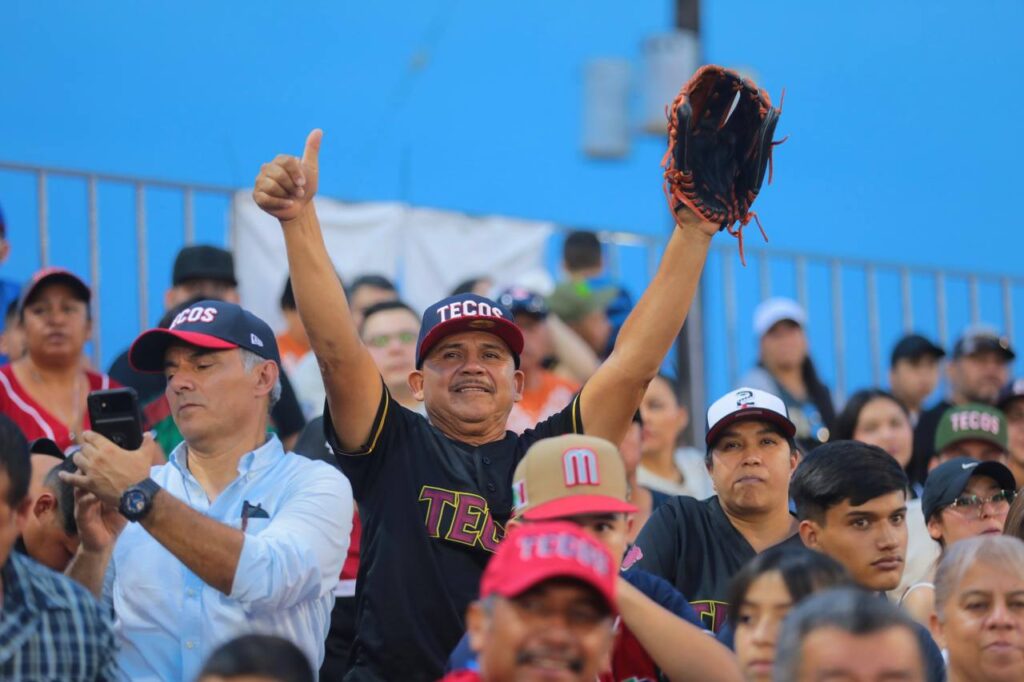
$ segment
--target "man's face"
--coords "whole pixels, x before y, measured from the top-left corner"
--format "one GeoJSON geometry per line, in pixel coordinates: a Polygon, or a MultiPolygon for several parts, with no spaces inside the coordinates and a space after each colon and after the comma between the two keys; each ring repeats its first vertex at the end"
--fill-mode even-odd
{"type": "Polygon", "coordinates": [[[908,539],[906,523],[906,496],[902,490],[876,497],[854,507],[848,499],[826,510],[824,524],[807,518],[800,525],[800,534],[805,545],[829,556],[844,566],[858,585],[872,591],[886,591],[896,588],[902,576],[908,539]]]}
{"type": "Polygon", "coordinates": [[[609,663],[614,634],[613,619],[606,605],[594,589],[575,580],[553,579],[542,583],[515,598],[491,598],[492,610],[488,615],[480,602],[474,603],[466,616],[470,646],[477,653],[482,678],[490,682],[566,681],[589,682],[596,679],[609,663]]]}
{"type": "MultiPolygon", "coordinates": [[[[985,534],[998,535],[1002,533],[1008,511],[1010,505],[1008,501],[984,502],[980,507],[968,506],[949,506],[933,514],[927,525],[930,536],[937,541],[941,538],[946,547],[960,540],[985,534]]],[[[982,475],[971,476],[960,496],[975,496],[983,500],[989,500],[1002,490],[993,478],[982,475]]]]}
{"type": "Polygon", "coordinates": [[[925,673],[919,645],[914,634],[906,627],[894,626],[869,634],[855,635],[833,627],[823,627],[809,633],[804,639],[801,649],[801,661],[797,682],[925,682],[925,673]]]}
{"type": "Polygon", "coordinates": [[[1007,460],[1007,452],[996,444],[984,440],[968,439],[949,444],[937,455],[936,464],[958,457],[969,457],[981,461],[994,461],[1006,464],[1007,460]]]}
{"type": "Polygon", "coordinates": [[[957,358],[948,365],[949,378],[954,392],[967,401],[993,404],[997,399],[1000,388],[1008,382],[1009,376],[1008,362],[1002,354],[993,350],[989,350],[957,358]]]}
{"type": "Polygon", "coordinates": [[[771,424],[762,421],[750,420],[733,423],[719,437],[713,448],[709,471],[722,505],[735,514],[760,513],[787,506],[789,480],[797,464],[797,454],[792,451],[788,442],[771,424]]]}
{"type": "Polygon", "coordinates": [[[516,324],[522,331],[524,338],[524,347],[521,357],[521,367],[524,372],[541,370],[543,361],[552,354],[552,343],[550,335],[550,331],[545,319],[532,314],[521,313],[515,315],[514,320],[516,324]]]}
{"type": "Polygon", "coordinates": [[[515,402],[522,398],[523,372],[515,369],[514,357],[508,346],[496,336],[485,332],[472,331],[453,334],[442,339],[431,349],[420,370],[413,373],[411,381],[416,399],[424,400],[432,421],[452,425],[456,431],[474,431],[475,425],[486,425],[499,419],[504,425],[515,402]]]}
{"type": "Polygon", "coordinates": [[[942,620],[932,615],[932,626],[949,653],[950,679],[1007,682],[1024,680],[1024,577],[1005,567],[995,567],[986,562],[976,561],[965,573],[944,606],[942,620]]]}
{"type": "Polygon", "coordinates": [[[392,392],[405,393],[408,389],[409,376],[415,369],[415,352],[420,323],[416,316],[408,310],[397,308],[377,312],[364,322],[362,330],[362,339],[374,360],[386,384],[392,392]]]}
{"type": "Polygon", "coordinates": [[[60,464],[60,460],[50,455],[31,454],[32,474],[28,493],[30,508],[22,533],[22,537],[29,554],[33,559],[58,572],[63,572],[78,547],[79,541],[77,537],[69,534],[65,531],[63,517],[59,508],[58,493],[45,484],[46,477],[54,467],[60,464]]]}
{"type": "Polygon", "coordinates": [[[239,304],[240,300],[236,285],[226,281],[211,279],[196,279],[183,282],[170,288],[165,295],[165,308],[169,310],[190,300],[198,298],[220,300],[232,303],[239,304]]]}
{"type": "Polygon", "coordinates": [[[932,355],[924,355],[917,358],[900,358],[890,370],[890,383],[893,393],[914,406],[919,406],[937,387],[939,379],[939,359],[932,355]]]}
{"type": "Polygon", "coordinates": [[[202,448],[203,443],[237,432],[243,423],[247,424],[255,416],[263,416],[266,412],[266,398],[273,386],[277,376],[276,365],[271,362],[257,367],[251,372],[245,371],[240,350],[207,351],[191,346],[174,344],[167,351],[165,357],[166,394],[174,421],[184,438],[191,446],[202,448]]]}
{"type": "Polygon", "coordinates": [[[679,435],[687,425],[689,415],[685,408],[681,407],[669,383],[662,378],[657,377],[650,382],[641,402],[640,410],[643,421],[643,435],[642,448],[645,456],[656,458],[660,455],[675,451],[679,435]]]}
{"type": "Polygon", "coordinates": [[[1020,467],[1024,467],[1024,398],[1018,398],[1009,402],[1004,408],[1007,424],[1007,429],[1009,440],[1009,457],[1020,467]]]}
{"type": "Polygon", "coordinates": [[[22,532],[30,510],[30,500],[27,496],[16,504],[12,506],[9,499],[11,488],[11,482],[7,472],[4,468],[0,468],[0,567],[4,566],[18,537],[22,532]]]}
{"type": "Polygon", "coordinates": [[[363,314],[367,309],[376,304],[381,302],[398,300],[398,293],[395,291],[366,284],[359,287],[351,294],[349,305],[352,315],[357,327],[361,324],[363,314]]]}
{"type": "Polygon", "coordinates": [[[62,283],[53,282],[42,286],[25,307],[21,326],[25,337],[26,346],[35,357],[68,357],[80,355],[91,332],[91,325],[88,315],[88,305],[77,297],[73,289],[62,283]]]}

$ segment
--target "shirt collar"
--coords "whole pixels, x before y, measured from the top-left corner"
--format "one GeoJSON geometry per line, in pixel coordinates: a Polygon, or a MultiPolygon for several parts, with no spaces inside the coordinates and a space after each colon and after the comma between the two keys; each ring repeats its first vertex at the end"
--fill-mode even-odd
{"type": "MultiPolygon", "coordinates": [[[[237,471],[241,475],[256,472],[272,465],[285,455],[284,447],[276,434],[270,434],[262,446],[245,454],[240,458],[237,471]]],[[[168,459],[183,475],[187,470],[187,445],[183,440],[171,453],[168,459]]]]}

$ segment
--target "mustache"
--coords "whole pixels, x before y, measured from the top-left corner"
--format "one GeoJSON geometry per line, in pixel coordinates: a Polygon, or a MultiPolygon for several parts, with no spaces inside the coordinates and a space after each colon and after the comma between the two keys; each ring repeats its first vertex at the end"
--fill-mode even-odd
{"type": "MultiPolygon", "coordinates": [[[[541,658],[564,659],[565,657],[553,652],[546,650],[537,649],[533,650],[528,650],[519,652],[516,657],[516,665],[528,665],[541,658]]],[[[578,674],[582,672],[584,667],[584,661],[579,657],[573,657],[566,661],[568,667],[571,672],[578,674]]]]}

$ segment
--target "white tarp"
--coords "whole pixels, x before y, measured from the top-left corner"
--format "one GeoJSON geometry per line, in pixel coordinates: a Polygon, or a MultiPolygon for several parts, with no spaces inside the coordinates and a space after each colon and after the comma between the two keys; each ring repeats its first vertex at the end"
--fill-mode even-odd
{"type": "MultiPolygon", "coordinates": [[[[412,207],[399,203],[346,203],[319,197],[315,200],[328,251],[338,272],[346,282],[364,274],[381,274],[395,280],[405,300],[419,310],[447,294],[456,284],[471,277],[490,276],[498,286],[526,282],[543,291],[551,278],[544,265],[545,244],[556,227],[551,223],[492,216],[476,217],[450,211],[412,207]]],[[[234,198],[234,223],[232,243],[242,304],[279,330],[282,322],[278,302],[288,271],[283,237],[279,223],[256,207],[249,191],[239,191],[234,198]]]]}

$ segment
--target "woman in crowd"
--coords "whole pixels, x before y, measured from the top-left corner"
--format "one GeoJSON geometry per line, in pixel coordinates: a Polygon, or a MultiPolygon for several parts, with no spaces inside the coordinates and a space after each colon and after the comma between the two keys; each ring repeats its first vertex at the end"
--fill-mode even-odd
{"type": "Polygon", "coordinates": [[[663,375],[659,375],[649,384],[640,407],[643,424],[642,459],[637,472],[637,482],[642,486],[659,494],[657,498],[659,502],[667,495],[687,495],[704,500],[715,493],[704,462],[704,454],[692,447],[680,446],[679,438],[689,421],[689,412],[679,402],[676,382],[663,375]]]}
{"type": "Polygon", "coordinates": [[[730,623],[734,638],[734,647],[746,682],[771,682],[777,637],[783,618],[793,606],[812,593],[835,586],[851,585],[848,574],[840,564],[822,553],[796,547],[776,546],[765,551],[749,562],[733,579],[730,594],[730,623]]]}
{"type": "MultiPolygon", "coordinates": [[[[880,447],[894,457],[901,466],[906,471],[911,459],[913,448],[913,430],[907,409],[889,392],[876,388],[871,388],[858,391],[849,398],[844,408],[835,421],[835,427],[831,435],[832,440],[856,440],[880,447]]],[[[913,497],[919,497],[922,487],[918,486],[913,492],[913,497]]]]}
{"type": "MultiPolygon", "coordinates": [[[[927,522],[927,531],[934,543],[938,544],[941,558],[953,545],[977,536],[1002,534],[1015,495],[1013,474],[1005,465],[994,461],[979,462],[968,458],[955,458],[945,462],[934,469],[927,480],[922,498],[922,513],[927,522]]],[[[936,561],[932,563],[932,569],[918,582],[910,586],[900,599],[901,605],[917,620],[927,626],[935,613],[937,594],[933,579],[936,561]]]]}
{"type": "Polygon", "coordinates": [[[781,397],[787,406],[790,420],[797,426],[796,441],[804,453],[820,444],[828,441],[835,417],[835,411],[829,389],[820,379],[808,351],[808,340],[805,332],[806,314],[799,304],[788,298],[771,298],[758,305],[754,314],[754,332],[759,341],[759,364],[748,372],[739,385],[760,389],[781,397]]]}
{"type": "Polygon", "coordinates": [[[936,572],[935,591],[936,614],[932,617],[932,629],[939,643],[948,653],[948,682],[1007,682],[1024,680],[1024,543],[1017,538],[1005,536],[986,536],[963,540],[947,550],[936,572]]]}
{"type": "Polygon", "coordinates": [[[42,437],[50,438],[63,450],[77,442],[82,432],[90,426],[87,413],[87,397],[90,391],[110,388],[112,383],[109,377],[91,370],[83,351],[91,333],[90,290],[84,282],[67,269],[47,268],[37,272],[23,290],[18,305],[18,316],[25,339],[27,353],[11,364],[0,367],[0,411],[15,421],[29,440],[42,437]]]}

